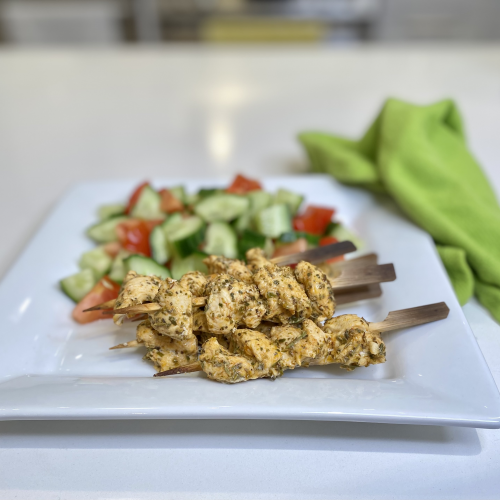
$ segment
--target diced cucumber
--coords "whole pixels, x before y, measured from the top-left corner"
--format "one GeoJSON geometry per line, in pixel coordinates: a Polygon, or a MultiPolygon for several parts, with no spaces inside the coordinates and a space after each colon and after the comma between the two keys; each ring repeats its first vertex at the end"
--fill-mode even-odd
{"type": "Polygon", "coordinates": [[[282,234],[279,240],[280,243],[291,243],[295,241],[300,238],[305,238],[310,245],[314,246],[318,246],[321,236],[314,235],[306,232],[300,231],[293,231],[282,234]]]}
{"type": "Polygon", "coordinates": [[[252,216],[256,215],[259,212],[263,209],[269,207],[273,201],[273,197],[271,193],[264,191],[259,190],[253,191],[248,193],[247,196],[250,201],[250,205],[249,210],[252,216]]]}
{"type": "Polygon", "coordinates": [[[201,188],[196,195],[200,200],[218,194],[224,193],[223,189],[217,188],[201,188]]]}
{"type": "Polygon", "coordinates": [[[165,219],[166,215],[161,209],[161,195],[148,185],[142,189],[142,190],[138,200],[132,209],[131,216],[135,218],[139,218],[149,220],[165,219]]]}
{"type": "Polygon", "coordinates": [[[228,224],[224,222],[214,222],[208,226],[206,233],[204,251],[209,254],[214,255],[221,255],[230,258],[235,258],[238,256],[237,237],[235,230],[228,224]]]}
{"type": "Polygon", "coordinates": [[[174,227],[178,222],[182,220],[182,216],[181,213],[177,212],[172,214],[161,224],[161,226],[167,235],[168,237],[168,233],[170,230],[170,228],[174,227]]]}
{"type": "Polygon", "coordinates": [[[267,258],[271,258],[274,252],[275,246],[272,239],[270,238],[266,238],[266,242],[264,248],[264,253],[267,258]]]}
{"type": "Polygon", "coordinates": [[[253,218],[250,212],[251,211],[247,211],[244,213],[235,220],[232,224],[234,228],[238,234],[242,234],[245,230],[250,229],[252,225],[252,220],[253,218]]]}
{"type": "Polygon", "coordinates": [[[121,204],[106,204],[108,205],[103,205],[99,207],[98,212],[98,216],[101,221],[108,219],[112,217],[124,214],[126,209],[125,205],[121,204]]]}
{"type": "Polygon", "coordinates": [[[166,263],[169,259],[170,255],[166,233],[162,225],[158,225],[151,231],[149,240],[153,259],[158,263],[162,265],[166,263]]]}
{"type": "Polygon", "coordinates": [[[224,194],[220,193],[206,198],[195,205],[194,212],[208,222],[228,222],[235,219],[248,210],[250,203],[248,197],[229,194],[224,194]]]}
{"type": "Polygon", "coordinates": [[[343,241],[348,240],[352,242],[356,246],[358,250],[363,248],[365,246],[364,241],[347,229],[342,225],[338,223],[332,223],[327,227],[326,236],[331,236],[335,237],[339,241],[343,241]]]}
{"type": "Polygon", "coordinates": [[[300,207],[304,198],[303,196],[296,193],[291,192],[284,189],[279,189],[276,194],[274,200],[277,205],[283,203],[287,205],[289,209],[292,216],[296,214],[300,207]]]}
{"type": "Polygon", "coordinates": [[[165,267],[160,265],[152,259],[141,255],[136,254],[130,256],[124,260],[125,268],[127,272],[131,270],[136,272],[141,275],[151,276],[152,275],[159,277],[163,279],[170,277],[170,271],[165,267]]]}
{"type": "Polygon", "coordinates": [[[203,261],[207,256],[205,253],[197,252],[185,258],[176,257],[172,260],[171,271],[173,278],[178,280],[185,274],[192,271],[200,271],[204,273],[208,272],[207,268],[203,261]]]}
{"type": "Polygon", "coordinates": [[[107,243],[115,241],[118,241],[118,237],[116,233],[116,227],[119,223],[123,222],[129,218],[125,216],[117,216],[108,219],[104,221],[98,223],[88,228],[86,234],[92,239],[98,243],[107,243]]]}
{"type": "Polygon", "coordinates": [[[192,206],[196,204],[201,199],[199,195],[196,193],[192,193],[194,194],[186,194],[185,197],[185,205],[188,206],[192,206]]]}
{"type": "Polygon", "coordinates": [[[180,185],[181,186],[176,186],[168,189],[176,198],[184,204],[186,203],[186,194],[184,186],[180,185]]]}
{"type": "Polygon", "coordinates": [[[61,288],[66,295],[74,301],[78,302],[92,290],[97,281],[92,270],[87,268],[75,274],[65,278],[60,281],[61,288]]]}
{"type": "Polygon", "coordinates": [[[203,242],[205,234],[205,225],[201,218],[197,216],[193,216],[186,218],[182,218],[176,222],[169,225],[166,231],[166,236],[173,254],[181,258],[186,257],[199,249],[201,243],[203,242]]]}
{"type": "Polygon", "coordinates": [[[106,252],[102,247],[98,247],[94,249],[84,253],[81,257],[79,261],[79,266],[81,270],[90,269],[94,274],[96,282],[105,275],[110,270],[113,260],[106,252]]]}
{"type": "Polygon", "coordinates": [[[287,205],[283,204],[276,204],[278,205],[273,205],[260,211],[255,218],[255,223],[257,231],[266,236],[273,238],[277,238],[283,234],[292,230],[291,217],[287,205]]]}
{"type": "Polygon", "coordinates": [[[130,256],[130,252],[124,250],[120,250],[113,261],[109,274],[109,278],[117,283],[121,284],[123,281],[127,272],[124,260],[125,259],[130,256]]]}
{"type": "Polygon", "coordinates": [[[267,238],[260,234],[253,231],[247,229],[242,233],[238,242],[238,253],[240,258],[244,259],[247,251],[252,248],[260,247],[261,248],[265,248],[267,238]]]}

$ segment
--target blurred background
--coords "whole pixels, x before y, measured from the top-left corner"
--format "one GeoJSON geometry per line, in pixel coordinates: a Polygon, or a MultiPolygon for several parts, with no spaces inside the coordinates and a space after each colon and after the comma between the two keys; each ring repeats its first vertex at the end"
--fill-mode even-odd
{"type": "Polygon", "coordinates": [[[0,43],[16,45],[105,44],[134,44],[148,42],[179,42],[218,43],[245,42],[264,43],[275,42],[343,44],[364,41],[439,40],[500,40],[500,1],[496,0],[0,0],[0,43]]]}

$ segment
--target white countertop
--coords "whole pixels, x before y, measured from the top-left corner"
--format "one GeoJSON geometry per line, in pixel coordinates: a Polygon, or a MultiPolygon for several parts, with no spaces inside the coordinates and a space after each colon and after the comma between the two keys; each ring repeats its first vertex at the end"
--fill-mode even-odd
{"type": "MultiPolygon", "coordinates": [[[[61,194],[73,183],[86,179],[126,176],[141,179],[169,176],[230,175],[239,171],[256,176],[305,171],[306,164],[295,138],[298,131],[313,128],[358,137],[374,117],[387,95],[424,103],[446,97],[454,97],[463,113],[470,145],[500,195],[500,45],[451,47],[427,45],[394,48],[374,47],[333,50],[322,48],[152,48],[116,51],[0,51],[0,229],[3,236],[0,248],[0,276],[6,271],[61,194]]],[[[318,422],[211,421],[99,421],[90,422],[0,422],[0,499],[55,499],[140,498],[149,499],[378,498],[499,498],[500,492],[500,431],[454,428],[318,422]]],[[[474,300],[463,308],[499,386],[500,382],[500,328],[474,300]]]]}

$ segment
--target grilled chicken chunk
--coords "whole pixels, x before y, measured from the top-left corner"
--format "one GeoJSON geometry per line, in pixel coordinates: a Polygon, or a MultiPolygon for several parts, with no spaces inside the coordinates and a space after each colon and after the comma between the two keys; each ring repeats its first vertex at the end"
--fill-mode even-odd
{"type": "Polygon", "coordinates": [[[203,297],[205,292],[205,288],[207,283],[207,276],[199,271],[193,271],[183,275],[179,281],[180,285],[190,291],[193,297],[203,297]]]}
{"type": "Polygon", "coordinates": [[[196,336],[192,335],[184,340],[176,340],[170,337],[158,334],[152,327],[148,319],[140,323],[137,328],[137,341],[149,349],[144,358],[152,361],[157,371],[163,371],[194,362],[197,359],[198,347],[196,336]]]}
{"type": "Polygon", "coordinates": [[[267,303],[267,311],[265,319],[272,320],[278,319],[282,324],[295,323],[300,322],[311,316],[312,310],[311,303],[304,290],[296,280],[292,270],[286,266],[280,267],[268,262],[264,267],[259,268],[254,272],[253,279],[255,284],[258,288],[262,297],[266,299],[267,303]]]}
{"type": "Polygon", "coordinates": [[[248,380],[252,377],[253,369],[251,362],[243,356],[230,353],[227,349],[220,345],[216,338],[214,337],[206,341],[202,347],[200,352],[199,359],[202,369],[206,373],[209,378],[220,382],[232,384],[248,380]]]}
{"type": "MultiPolygon", "coordinates": [[[[113,308],[118,309],[128,307],[154,301],[163,280],[154,276],[145,276],[139,275],[134,271],[129,271],[124,280],[118,297],[113,308]]],[[[113,321],[120,326],[123,320],[126,315],[120,314],[113,315],[113,321]]]]}
{"type": "Polygon", "coordinates": [[[259,269],[267,265],[272,264],[266,257],[264,251],[260,248],[253,248],[246,251],[246,256],[248,264],[248,267],[252,273],[259,269]]]}
{"type": "Polygon", "coordinates": [[[366,367],[372,364],[384,363],[386,359],[385,355],[386,351],[385,345],[379,332],[369,330],[369,325],[364,319],[352,314],[347,314],[332,318],[325,323],[323,329],[328,336],[328,349],[324,356],[317,359],[314,364],[323,365],[333,363],[340,363],[342,368],[351,369],[358,367],[366,367]]]}
{"type": "Polygon", "coordinates": [[[210,274],[227,274],[245,283],[252,284],[252,274],[242,261],[234,259],[230,259],[222,256],[211,255],[202,261],[207,265],[210,274]]]}
{"type": "Polygon", "coordinates": [[[186,290],[178,281],[168,278],[162,282],[156,297],[156,302],[161,306],[161,310],[149,313],[149,317],[152,327],[160,334],[169,336],[177,340],[185,340],[191,337],[193,330],[192,297],[191,292],[186,290]]]}
{"type": "Polygon", "coordinates": [[[212,280],[208,282],[207,287],[208,300],[205,309],[207,323],[209,332],[228,334],[234,331],[238,325],[243,324],[250,327],[254,327],[258,325],[266,312],[266,307],[264,303],[260,298],[257,288],[253,285],[244,283],[227,274],[220,274],[212,280]]]}
{"type": "Polygon", "coordinates": [[[306,293],[311,302],[312,308],[312,312],[311,319],[319,323],[331,318],[334,314],[335,310],[335,301],[332,287],[325,273],[317,267],[305,261],[301,261],[295,269],[295,275],[299,283],[303,285],[306,293]]]}
{"type": "Polygon", "coordinates": [[[310,320],[306,319],[299,327],[290,325],[273,327],[271,331],[271,339],[277,346],[281,353],[281,365],[282,369],[292,369],[302,366],[307,366],[313,362],[316,358],[324,358],[327,347],[326,343],[327,335],[316,325],[310,320]]]}

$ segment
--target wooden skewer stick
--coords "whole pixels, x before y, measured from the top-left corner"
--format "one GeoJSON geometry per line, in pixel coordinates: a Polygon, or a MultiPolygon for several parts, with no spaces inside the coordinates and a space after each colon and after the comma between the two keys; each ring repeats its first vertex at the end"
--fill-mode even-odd
{"type": "Polygon", "coordinates": [[[89,312],[93,311],[109,309],[113,309],[114,305],[115,305],[116,299],[112,299],[112,300],[105,302],[87,309],[82,312],[89,312]]]}
{"type": "Polygon", "coordinates": [[[202,371],[201,364],[198,362],[182,366],[172,369],[161,372],[156,373],[153,377],[159,377],[172,375],[184,373],[190,373],[200,371],[202,371]]]}
{"type": "Polygon", "coordinates": [[[324,262],[331,258],[338,257],[345,254],[356,251],[355,245],[350,240],[336,243],[289,255],[278,257],[271,259],[271,262],[280,266],[294,264],[303,261],[314,263],[324,262]]]}
{"type": "Polygon", "coordinates": [[[142,344],[136,340],[131,340],[133,341],[126,342],[109,348],[110,350],[126,348],[129,348],[141,346],[142,344]]]}
{"type": "MultiPolygon", "coordinates": [[[[162,309],[157,303],[151,303],[141,304],[119,309],[113,309],[117,299],[113,299],[113,300],[85,310],[82,312],[90,312],[90,311],[107,309],[107,311],[103,313],[112,315],[116,314],[135,313],[145,313],[162,309]],[[103,306],[106,304],[106,307],[103,306]]],[[[192,299],[192,303],[193,307],[201,307],[205,305],[207,298],[205,297],[196,297],[192,299]]]]}
{"type": "MultiPolygon", "coordinates": [[[[381,322],[369,323],[369,329],[373,331],[385,332],[397,329],[410,327],[441,320],[447,318],[449,313],[449,309],[445,302],[441,302],[433,304],[389,312],[385,320],[381,322]]],[[[187,365],[157,373],[153,377],[160,377],[184,373],[188,373],[197,371],[201,371],[201,366],[198,362],[193,364],[187,365]]]]}
{"type": "Polygon", "coordinates": [[[441,302],[432,304],[389,312],[388,316],[382,322],[370,323],[370,330],[384,332],[409,327],[441,320],[447,318],[449,314],[449,309],[445,302],[441,302]]]}

